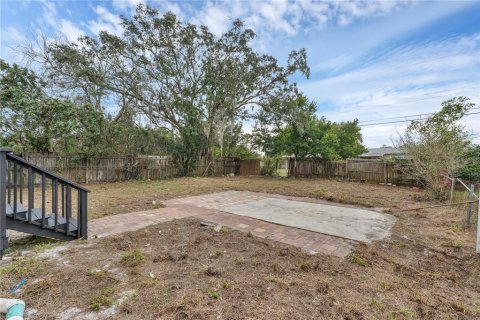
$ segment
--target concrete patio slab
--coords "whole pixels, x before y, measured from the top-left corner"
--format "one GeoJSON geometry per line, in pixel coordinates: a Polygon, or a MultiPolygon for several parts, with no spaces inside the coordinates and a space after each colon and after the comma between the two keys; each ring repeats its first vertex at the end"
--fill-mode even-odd
{"type": "Polygon", "coordinates": [[[182,198],[177,198],[165,201],[165,208],[109,216],[89,221],[89,235],[95,237],[103,237],[140,229],[153,224],[190,217],[227,227],[247,233],[259,238],[272,240],[294,246],[312,254],[319,253],[344,258],[351,252],[358,241],[367,241],[378,240],[387,236],[394,221],[393,217],[377,211],[362,209],[351,205],[339,204],[333,204],[324,200],[244,191],[228,191],[182,198]]]}
{"type": "Polygon", "coordinates": [[[222,208],[222,211],[278,224],[326,234],[358,241],[369,242],[376,240],[381,240],[390,235],[391,228],[395,221],[394,217],[390,215],[364,209],[295,201],[275,198],[266,198],[237,205],[222,208]]]}

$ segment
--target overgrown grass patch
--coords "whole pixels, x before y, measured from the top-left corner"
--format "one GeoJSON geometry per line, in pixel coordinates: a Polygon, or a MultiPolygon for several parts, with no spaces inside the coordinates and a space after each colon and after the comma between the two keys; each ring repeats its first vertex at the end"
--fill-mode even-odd
{"type": "Polygon", "coordinates": [[[36,274],[43,273],[45,270],[44,259],[33,257],[19,257],[10,263],[0,268],[0,275],[5,275],[7,274],[21,276],[25,276],[29,274],[36,274]]]}
{"type": "Polygon", "coordinates": [[[107,308],[113,305],[114,301],[111,296],[114,294],[114,289],[110,288],[106,287],[108,288],[103,288],[100,292],[92,297],[91,300],[90,308],[93,310],[97,311],[101,309],[101,307],[105,307],[107,308]]]}
{"type": "Polygon", "coordinates": [[[351,263],[356,264],[360,266],[365,267],[369,266],[369,262],[367,261],[365,257],[363,257],[360,253],[356,252],[352,252],[349,256],[348,259],[351,263]]]}
{"type": "Polygon", "coordinates": [[[134,249],[126,252],[122,255],[121,261],[120,261],[123,266],[128,267],[136,267],[142,264],[143,263],[145,259],[143,253],[138,249],[134,249]]]}

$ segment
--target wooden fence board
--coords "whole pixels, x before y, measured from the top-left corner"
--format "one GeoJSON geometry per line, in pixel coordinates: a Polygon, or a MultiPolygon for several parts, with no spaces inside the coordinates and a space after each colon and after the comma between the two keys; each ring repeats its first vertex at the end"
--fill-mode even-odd
{"type": "Polygon", "coordinates": [[[292,158],[289,161],[289,175],[295,177],[306,177],[337,178],[347,180],[353,180],[380,183],[387,183],[409,185],[415,184],[415,180],[410,176],[406,174],[401,170],[401,166],[397,163],[387,162],[380,160],[369,160],[359,159],[336,161],[324,161],[309,159],[296,160],[292,158]]]}
{"type": "MultiPolygon", "coordinates": [[[[60,174],[66,178],[80,183],[101,182],[112,182],[136,179],[145,180],[149,179],[154,180],[170,178],[177,175],[177,168],[171,157],[165,156],[147,156],[143,155],[129,156],[98,157],[85,159],[80,158],[74,155],[63,157],[55,155],[31,154],[25,154],[23,157],[27,160],[46,169],[60,174]]],[[[192,174],[195,176],[219,176],[238,172],[238,160],[233,158],[221,158],[217,159],[213,159],[210,163],[206,164],[204,159],[200,159],[192,174]]]]}
{"type": "MultiPolygon", "coordinates": [[[[62,157],[56,155],[26,154],[25,159],[50,171],[58,173],[66,178],[80,183],[101,182],[112,182],[136,179],[143,180],[153,180],[170,178],[176,176],[178,171],[172,158],[167,156],[147,156],[143,155],[127,156],[99,157],[84,159],[74,155],[62,157]]],[[[402,171],[400,164],[378,160],[364,159],[359,159],[335,161],[322,161],[309,159],[297,160],[290,158],[286,163],[289,176],[311,178],[331,178],[338,179],[409,185],[415,184],[415,180],[402,171]]],[[[260,159],[246,160],[240,160],[233,158],[218,158],[206,163],[205,159],[200,159],[192,175],[197,176],[218,176],[227,175],[231,173],[245,175],[261,175],[261,163],[260,159]]]]}
{"type": "Polygon", "coordinates": [[[239,174],[242,175],[260,175],[261,173],[261,169],[260,160],[258,159],[252,159],[248,160],[240,160],[239,170],[239,174]]]}

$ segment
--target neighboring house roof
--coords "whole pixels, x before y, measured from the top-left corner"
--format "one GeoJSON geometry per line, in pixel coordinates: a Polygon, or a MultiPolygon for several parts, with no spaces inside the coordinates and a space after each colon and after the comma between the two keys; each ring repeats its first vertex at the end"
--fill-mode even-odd
{"type": "Polygon", "coordinates": [[[372,148],[367,150],[369,151],[359,156],[361,158],[378,158],[388,156],[403,156],[406,154],[397,148],[391,147],[382,147],[380,148],[372,148]]]}

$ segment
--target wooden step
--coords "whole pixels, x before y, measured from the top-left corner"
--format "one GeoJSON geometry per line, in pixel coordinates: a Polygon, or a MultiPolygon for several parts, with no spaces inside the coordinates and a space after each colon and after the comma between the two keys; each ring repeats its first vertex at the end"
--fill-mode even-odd
{"type": "MultiPolygon", "coordinates": [[[[62,230],[64,233],[65,231],[67,221],[66,218],[62,217],[63,216],[58,216],[57,221],[57,229],[62,230]]],[[[75,218],[70,218],[69,221],[69,232],[74,232],[78,230],[78,222],[75,218]]],[[[55,217],[56,215],[54,213],[49,215],[47,220],[46,222],[48,227],[53,228],[54,228],[55,224],[55,217]]]]}
{"type": "MultiPolygon", "coordinates": [[[[17,210],[16,219],[24,222],[28,221],[28,209],[24,207],[22,203],[17,203],[17,210]]],[[[36,225],[41,226],[42,218],[42,208],[33,208],[31,214],[31,221],[36,225]]],[[[55,219],[56,213],[51,213],[45,212],[45,227],[51,229],[55,229],[55,219]]],[[[66,233],[66,225],[67,221],[66,218],[59,215],[57,219],[57,228],[58,232],[66,233]]],[[[78,230],[78,221],[74,218],[69,218],[69,232],[74,233],[78,230]]],[[[8,203],[6,213],[7,217],[13,218],[13,204],[8,203]]]]}
{"type": "MultiPolygon", "coordinates": [[[[10,217],[11,216],[13,216],[14,210],[14,205],[9,203],[7,203],[6,208],[6,215],[10,217]]],[[[18,202],[17,205],[17,215],[22,213],[27,212],[27,210],[23,205],[22,203],[18,202]]]]}

